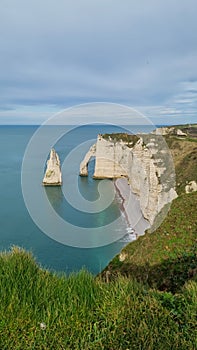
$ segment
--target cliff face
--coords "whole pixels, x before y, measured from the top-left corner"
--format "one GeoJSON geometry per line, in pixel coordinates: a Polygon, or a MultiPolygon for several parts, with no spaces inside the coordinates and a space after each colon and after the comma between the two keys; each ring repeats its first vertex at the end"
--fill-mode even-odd
{"type": "Polygon", "coordinates": [[[93,145],[92,145],[87,153],[84,158],[80,165],[80,176],[88,176],[88,164],[91,158],[96,155],[96,144],[95,144],[93,145]]]}
{"type": "Polygon", "coordinates": [[[176,127],[159,127],[161,128],[156,128],[154,132],[152,133],[155,133],[157,135],[164,135],[162,136],[169,135],[173,135],[177,136],[186,137],[187,135],[188,134],[184,132],[180,129],[176,127]]]}
{"type": "Polygon", "coordinates": [[[44,176],[43,183],[45,185],[51,185],[60,186],[62,183],[62,176],[60,166],[60,162],[59,157],[55,150],[53,149],[51,149],[49,161],[48,159],[47,164],[47,168],[44,176]]]}
{"type": "Polygon", "coordinates": [[[97,141],[92,150],[88,152],[80,166],[80,175],[88,175],[87,167],[89,161],[92,156],[96,157],[94,176],[95,179],[117,178],[126,177],[130,185],[131,191],[139,196],[140,205],[143,215],[150,223],[152,225],[156,216],[164,206],[166,204],[171,202],[177,195],[174,189],[175,181],[173,170],[173,164],[172,160],[167,153],[167,147],[162,137],[155,135],[142,135],[137,138],[137,140],[135,135],[132,142],[132,134],[130,140],[124,141],[115,137],[111,138],[110,135],[108,138],[98,135],[97,141]]]}

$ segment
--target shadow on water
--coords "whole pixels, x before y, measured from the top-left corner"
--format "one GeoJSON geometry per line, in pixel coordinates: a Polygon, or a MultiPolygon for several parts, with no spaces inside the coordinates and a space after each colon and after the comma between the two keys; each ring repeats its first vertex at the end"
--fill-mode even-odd
{"type": "Polygon", "coordinates": [[[94,170],[95,166],[95,158],[93,158],[89,161],[88,166],[88,176],[86,177],[78,177],[78,186],[80,194],[87,200],[89,201],[93,201],[98,200],[99,197],[98,186],[101,180],[97,180],[93,179],[94,170]]]}
{"type": "Polygon", "coordinates": [[[58,213],[59,211],[60,213],[64,198],[64,197],[60,186],[46,186],[45,189],[48,199],[53,207],[58,213]]]}
{"type": "MultiPolygon", "coordinates": [[[[46,186],[45,191],[48,199],[56,212],[65,220],[71,224],[80,227],[93,227],[91,228],[97,227],[104,226],[109,224],[121,216],[121,213],[117,201],[114,199],[110,205],[105,209],[95,213],[90,213],[85,211],[81,211],[75,208],[69,203],[64,195],[60,186],[46,186]]],[[[87,200],[90,201],[96,201],[99,197],[98,187],[100,180],[94,180],[92,177],[94,169],[94,159],[89,166],[89,173],[88,177],[78,177],[78,184],[79,194],[87,200]]]]}

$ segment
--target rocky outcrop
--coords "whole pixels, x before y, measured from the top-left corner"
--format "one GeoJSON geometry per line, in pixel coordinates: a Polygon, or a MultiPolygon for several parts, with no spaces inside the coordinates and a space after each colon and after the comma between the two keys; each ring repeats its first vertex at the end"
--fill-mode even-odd
{"type": "Polygon", "coordinates": [[[176,132],[177,136],[184,136],[184,137],[188,135],[181,130],[182,129],[177,129],[176,132]]]}
{"type": "Polygon", "coordinates": [[[197,183],[194,181],[190,181],[185,187],[185,191],[186,193],[190,193],[196,191],[197,191],[197,183]]]}
{"type": "Polygon", "coordinates": [[[187,135],[187,133],[185,133],[180,129],[179,129],[176,127],[159,127],[161,128],[156,128],[153,132],[154,134],[159,135],[165,136],[166,135],[173,135],[182,137],[186,137],[187,135]]]}
{"type": "Polygon", "coordinates": [[[54,149],[51,149],[49,161],[48,159],[47,164],[47,168],[44,177],[43,181],[43,185],[54,186],[58,186],[62,185],[62,176],[61,172],[59,156],[58,155],[54,149]]]}
{"type": "Polygon", "coordinates": [[[117,137],[113,136],[108,138],[98,135],[97,142],[93,147],[93,153],[91,148],[81,164],[80,171],[80,175],[87,175],[88,171],[87,167],[90,154],[96,156],[95,169],[93,177],[97,179],[115,178],[126,177],[130,185],[131,191],[139,196],[140,205],[143,215],[152,225],[156,216],[165,205],[173,200],[177,195],[174,188],[175,182],[172,160],[167,153],[166,145],[163,144],[164,140],[160,136],[152,135],[141,135],[138,137],[130,135],[130,140],[124,141],[119,138],[117,133],[117,137]]]}

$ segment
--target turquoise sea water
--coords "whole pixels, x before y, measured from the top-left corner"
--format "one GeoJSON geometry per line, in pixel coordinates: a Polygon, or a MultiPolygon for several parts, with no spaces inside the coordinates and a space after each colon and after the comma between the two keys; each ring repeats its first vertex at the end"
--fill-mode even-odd
{"type": "MultiPolygon", "coordinates": [[[[50,238],[38,228],[32,219],[25,205],[22,193],[21,182],[21,168],[25,151],[28,143],[37,128],[36,126],[1,126],[0,129],[0,201],[0,251],[9,249],[12,245],[16,245],[32,251],[38,262],[43,266],[52,270],[68,272],[77,271],[83,267],[96,274],[102,270],[108,263],[121,249],[126,243],[126,238],[106,246],[95,248],[76,248],[62,244],[50,238]]],[[[38,176],[37,184],[39,191],[45,191],[50,203],[60,216],[70,222],[81,227],[96,227],[100,225],[106,225],[120,215],[120,224],[116,229],[126,234],[126,223],[120,211],[120,204],[117,197],[108,208],[100,213],[90,214],[81,212],[70,205],[65,198],[63,189],[55,187],[42,188],[41,179],[38,176]]],[[[61,163],[63,163],[66,156],[77,146],[88,140],[95,139],[98,133],[122,131],[116,128],[118,127],[95,125],[75,128],[64,136],[56,143],[55,148],[60,157],[61,163]]],[[[92,179],[94,163],[90,161],[88,178],[82,178],[78,177],[79,165],[76,161],[69,169],[69,176],[63,175],[64,186],[71,191],[70,195],[72,198],[72,192],[73,178],[77,181],[79,190],[82,196],[90,202],[98,198],[98,182],[92,179]]],[[[36,159],[34,159],[34,169],[30,176],[33,178],[37,174],[36,159]]],[[[39,150],[37,157],[42,154],[42,149],[39,150]]],[[[85,156],[83,152],[81,159],[85,156]]],[[[38,209],[40,204],[37,203],[38,209]]]]}

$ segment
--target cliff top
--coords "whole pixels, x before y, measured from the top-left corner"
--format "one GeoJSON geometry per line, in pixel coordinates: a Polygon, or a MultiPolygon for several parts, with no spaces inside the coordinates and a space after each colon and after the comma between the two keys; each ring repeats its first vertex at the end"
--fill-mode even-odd
{"type": "MultiPolygon", "coordinates": [[[[163,136],[171,152],[173,160],[175,166],[177,190],[178,194],[185,192],[185,186],[191,181],[197,182],[197,124],[191,124],[189,125],[184,125],[170,126],[162,128],[158,128],[158,130],[164,129],[164,134],[163,136]],[[177,134],[177,130],[181,130],[181,132],[186,135],[177,134]]],[[[123,133],[114,133],[110,134],[105,134],[101,135],[103,139],[112,141],[117,142],[121,140],[127,144],[127,146],[132,148],[139,139],[139,136],[131,134],[123,133]]],[[[143,139],[146,145],[149,139],[149,135],[143,134],[143,139]]]]}
{"type": "Polygon", "coordinates": [[[132,147],[136,144],[139,139],[139,136],[133,134],[121,133],[110,133],[112,134],[106,133],[101,135],[103,139],[116,142],[122,141],[126,143],[128,147],[132,147]]]}
{"type": "Polygon", "coordinates": [[[160,127],[154,130],[153,133],[157,133],[162,135],[164,136],[168,135],[169,136],[175,136],[181,138],[181,137],[184,138],[191,140],[197,140],[197,124],[187,124],[183,125],[179,125],[169,126],[160,127]]]}

